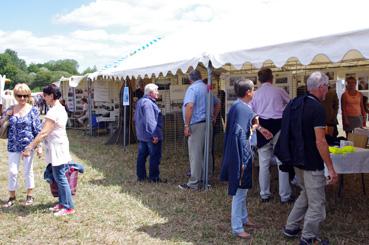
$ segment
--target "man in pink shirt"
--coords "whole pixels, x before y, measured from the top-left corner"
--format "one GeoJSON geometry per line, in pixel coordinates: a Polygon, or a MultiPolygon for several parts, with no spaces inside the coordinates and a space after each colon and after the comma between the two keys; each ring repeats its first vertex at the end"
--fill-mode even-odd
{"type": "MultiPolygon", "coordinates": [[[[281,122],[283,111],[290,99],[289,96],[285,90],[272,85],[273,81],[273,75],[271,69],[267,68],[262,68],[258,73],[258,78],[262,85],[255,92],[251,105],[252,109],[259,117],[259,125],[257,133],[257,143],[259,159],[259,164],[260,168],[259,173],[259,181],[261,201],[263,202],[267,202],[271,199],[270,184],[270,170],[269,170],[271,161],[274,155],[273,153],[274,147],[278,139],[281,127],[281,122]],[[273,138],[267,139],[259,132],[264,129],[267,129],[273,134],[273,138]]],[[[279,173],[279,194],[281,199],[281,203],[289,203],[293,202],[293,198],[291,196],[291,189],[289,181],[289,174],[278,169],[279,173]]],[[[279,160],[276,161],[279,165],[279,160]]]]}

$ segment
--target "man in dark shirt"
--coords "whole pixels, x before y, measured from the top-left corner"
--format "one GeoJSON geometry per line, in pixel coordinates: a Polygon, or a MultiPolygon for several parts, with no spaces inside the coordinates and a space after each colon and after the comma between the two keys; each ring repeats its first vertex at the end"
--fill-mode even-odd
{"type": "Polygon", "coordinates": [[[145,85],[143,80],[141,78],[138,82],[139,88],[137,88],[134,92],[133,97],[137,97],[137,100],[143,97],[144,95],[144,89],[145,85]]]}
{"type": "Polygon", "coordinates": [[[325,243],[319,239],[319,229],[320,223],[326,218],[325,205],[325,184],[333,184],[337,182],[337,175],[333,167],[333,164],[329,154],[328,147],[325,137],[326,116],[325,111],[321,103],[325,98],[328,91],[328,77],[324,74],[320,72],[314,72],[308,77],[307,86],[308,94],[303,106],[302,123],[302,133],[304,141],[304,163],[302,168],[295,168],[301,190],[300,195],[296,201],[292,210],[289,215],[286,225],[283,232],[286,237],[297,237],[301,230],[300,226],[303,221],[303,227],[300,244],[314,244],[318,241],[325,243]],[[328,179],[324,176],[324,162],[326,166],[329,174],[328,179]]]}

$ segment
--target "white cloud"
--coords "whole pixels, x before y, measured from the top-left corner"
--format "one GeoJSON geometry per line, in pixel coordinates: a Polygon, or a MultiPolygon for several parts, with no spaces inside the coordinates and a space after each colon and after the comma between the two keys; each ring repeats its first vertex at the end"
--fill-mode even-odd
{"type": "MultiPolygon", "coordinates": [[[[87,4],[83,5],[65,14],[57,14],[53,20],[55,25],[65,25],[76,28],[69,33],[62,33],[50,36],[40,36],[24,30],[8,31],[0,30],[0,46],[16,50],[20,56],[28,62],[45,62],[52,59],[72,58],[78,61],[82,69],[94,65],[100,67],[110,63],[155,37],[165,35],[185,29],[202,26],[206,35],[208,30],[207,25],[216,26],[215,30],[220,36],[226,33],[233,33],[228,38],[235,38],[239,35],[256,35],[260,32],[269,32],[271,40],[278,39],[278,33],[301,32],[307,36],[315,32],[314,28],[319,25],[326,25],[334,32],[340,32],[340,30],[365,28],[367,7],[365,0],[351,0],[349,6],[332,0],[323,1],[319,0],[302,1],[294,0],[232,0],[228,1],[220,0],[171,0],[97,0],[87,4]]],[[[202,38],[189,36],[187,38],[202,38]]],[[[323,36],[327,33],[319,33],[323,36]]]]}
{"type": "MultiPolygon", "coordinates": [[[[86,31],[74,31],[76,32],[64,36],[62,35],[56,35],[44,37],[35,35],[27,31],[20,31],[8,32],[0,31],[0,47],[4,47],[15,50],[18,52],[19,57],[24,58],[28,63],[35,62],[33,63],[44,62],[51,60],[64,59],[68,58],[77,60],[81,66],[81,70],[89,66],[97,65],[99,67],[111,62],[118,57],[124,55],[127,51],[139,46],[128,42],[124,46],[124,37],[112,35],[109,39],[109,35],[105,38],[96,39],[96,35],[84,35],[86,31]],[[91,36],[91,40],[87,38],[91,36]]],[[[90,31],[93,33],[104,33],[98,30],[99,31],[90,31]]]]}

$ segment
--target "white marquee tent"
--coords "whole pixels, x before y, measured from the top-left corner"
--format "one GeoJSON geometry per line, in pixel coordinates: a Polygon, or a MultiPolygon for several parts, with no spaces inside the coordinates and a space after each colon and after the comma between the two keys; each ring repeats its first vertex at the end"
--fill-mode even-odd
{"type": "MultiPolygon", "coordinates": [[[[264,62],[271,61],[280,68],[291,59],[296,59],[303,65],[307,65],[313,62],[322,62],[366,61],[369,57],[369,25],[367,21],[366,2],[357,0],[345,1],[312,1],[266,1],[270,5],[255,5],[251,8],[246,8],[238,22],[213,22],[211,26],[206,24],[199,24],[163,38],[160,42],[145,50],[124,60],[113,68],[103,71],[90,74],[89,78],[93,80],[100,75],[118,78],[153,76],[157,76],[162,72],[164,76],[169,72],[176,74],[178,70],[187,71],[189,67],[195,68],[200,62],[211,72],[209,65],[211,60],[212,67],[217,68],[230,64],[239,69],[246,64],[251,64],[256,67],[261,67],[264,62]],[[274,10],[273,5],[278,7],[283,10],[279,12],[274,10]]],[[[209,74],[209,81],[211,84],[211,78],[209,74]]]]}
{"type": "MultiPolygon", "coordinates": [[[[116,67],[112,69],[104,71],[100,75],[110,76],[122,78],[134,76],[149,76],[153,75],[158,76],[160,72],[165,74],[170,71],[174,75],[179,69],[186,72],[189,67],[196,67],[201,61],[206,67],[210,60],[214,68],[219,68],[227,64],[231,64],[237,68],[241,68],[244,64],[249,63],[257,67],[261,67],[265,61],[271,60],[276,66],[280,67],[287,63],[290,58],[297,58],[303,65],[307,65],[312,62],[329,61],[333,63],[343,61],[366,59],[369,57],[369,29],[360,30],[325,36],[264,46],[258,46],[254,44],[255,39],[250,39],[251,45],[247,44],[249,39],[245,38],[244,47],[253,47],[226,52],[201,52],[202,48],[206,49],[218,42],[214,39],[207,45],[200,46],[195,38],[178,46],[180,38],[184,34],[164,38],[161,42],[147,50],[129,58],[116,67]]],[[[237,46],[230,44],[228,48],[237,46]]],[[[226,50],[226,48],[218,48],[218,50],[226,50]]]]}
{"type": "Polygon", "coordinates": [[[280,0],[276,1],[264,0],[262,1],[232,1],[228,3],[228,8],[216,13],[213,20],[209,22],[199,22],[195,25],[184,28],[180,28],[173,34],[165,35],[154,45],[123,60],[119,59],[111,68],[91,74],[89,77],[93,79],[99,75],[112,76],[123,78],[127,77],[165,74],[170,71],[173,75],[180,69],[185,72],[190,66],[195,67],[200,62],[207,66],[210,59],[214,68],[218,68],[229,63],[240,69],[244,63],[250,63],[257,67],[262,66],[265,61],[272,61],[276,66],[280,67],[286,63],[289,58],[295,57],[304,65],[311,63],[317,55],[324,54],[323,58],[332,62],[336,62],[346,59],[369,58],[368,39],[369,25],[367,19],[367,11],[369,3],[363,0],[338,1],[328,0],[324,1],[318,0],[280,0]],[[360,51],[347,56],[346,53],[353,50],[360,51]],[[222,16],[223,12],[230,12],[222,16]]]}

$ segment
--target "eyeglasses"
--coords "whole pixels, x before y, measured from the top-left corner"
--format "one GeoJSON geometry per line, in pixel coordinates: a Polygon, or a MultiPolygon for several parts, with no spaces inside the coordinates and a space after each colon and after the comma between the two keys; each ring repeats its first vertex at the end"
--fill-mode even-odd
{"type": "Polygon", "coordinates": [[[19,98],[27,98],[30,96],[28,95],[16,94],[16,97],[19,98]]]}

